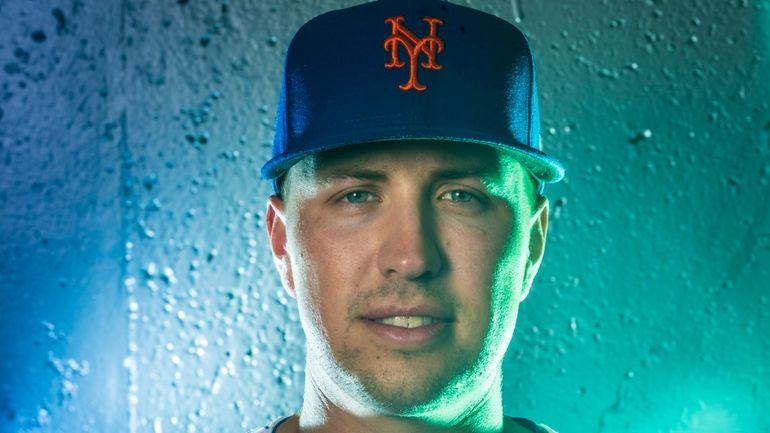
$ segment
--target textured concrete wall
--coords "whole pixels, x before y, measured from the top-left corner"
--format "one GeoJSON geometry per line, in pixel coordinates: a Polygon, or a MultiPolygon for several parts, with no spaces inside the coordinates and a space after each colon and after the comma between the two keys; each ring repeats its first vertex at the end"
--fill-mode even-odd
{"type": "MultiPolygon", "coordinates": [[[[266,248],[262,220],[268,185],[258,180],[258,170],[269,154],[282,56],[294,30],[319,12],[356,3],[350,0],[245,2],[205,0],[166,2],[115,0],[8,0],[0,3],[0,394],[0,431],[71,431],[188,432],[241,431],[297,409],[303,380],[303,339],[294,306],[280,288],[266,248]]],[[[766,432],[770,381],[768,370],[770,279],[770,89],[770,7],[766,0],[494,1],[467,3],[519,23],[532,40],[538,61],[545,145],[567,165],[567,180],[549,189],[553,218],[545,264],[524,307],[505,368],[505,402],[508,413],[533,417],[565,432],[766,432]]]]}
{"type": "Polygon", "coordinates": [[[127,327],[125,296],[119,282],[123,270],[120,196],[119,117],[112,111],[112,99],[120,97],[113,82],[117,68],[110,51],[120,49],[119,20],[117,2],[35,2],[1,1],[0,10],[0,220],[0,431],[100,431],[119,430],[126,424],[124,406],[126,385],[121,361],[126,351],[127,327]]]}

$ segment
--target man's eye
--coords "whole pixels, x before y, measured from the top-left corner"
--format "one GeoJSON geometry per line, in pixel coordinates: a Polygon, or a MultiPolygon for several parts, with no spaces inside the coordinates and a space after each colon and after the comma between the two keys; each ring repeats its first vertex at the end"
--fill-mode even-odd
{"type": "Polygon", "coordinates": [[[364,203],[370,200],[371,196],[370,192],[362,191],[353,191],[348,193],[344,195],[344,200],[350,203],[356,204],[359,203],[364,203]]]}
{"type": "Polygon", "coordinates": [[[467,191],[459,190],[453,190],[446,193],[442,196],[442,199],[447,199],[456,202],[470,202],[474,200],[475,196],[467,191]]]}

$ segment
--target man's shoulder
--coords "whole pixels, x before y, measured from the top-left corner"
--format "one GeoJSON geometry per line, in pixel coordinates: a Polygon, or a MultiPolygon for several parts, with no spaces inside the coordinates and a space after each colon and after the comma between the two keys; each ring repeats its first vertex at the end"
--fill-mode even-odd
{"type": "Polygon", "coordinates": [[[271,423],[269,425],[251,430],[247,433],[275,433],[280,425],[291,418],[291,415],[289,416],[282,417],[275,420],[271,423]]]}
{"type": "Polygon", "coordinates": [[[538,427],[542,433],[557,433],[557,432],[546,425],[544,424],[538,424],[538,427]]]}
{"type": "Polygon", "coordinates": [[[255,429],[248,430],[247,433],[271,433],[275,430],[268,425],[269,426],[259,427],[255,429]]]}
{"type": "MultiPolygon", "coordinates": [[[[529,431],[536,433],[557,433],[557,432],[544,424],[538,424],[531,420],[526,418],[516,417],[508,417],[508,419],[514,421],[517,425],[525,428],[529,431]]],[[[506,432],[508,429],[506,426],[506,432]]]]}
{"type": "MultiPolygon", "coordinates": [[[[510,418],[517,424],[526,428],[535,433],[557,433],[556,431],[543,424],[538,424],[526,418],[510,418]]],[[[283,423],[291,418],[291,416],[287,416],[275,420],[267,426],[252,430],[248,433],[276,433],[279,426],[283,423]]]]}

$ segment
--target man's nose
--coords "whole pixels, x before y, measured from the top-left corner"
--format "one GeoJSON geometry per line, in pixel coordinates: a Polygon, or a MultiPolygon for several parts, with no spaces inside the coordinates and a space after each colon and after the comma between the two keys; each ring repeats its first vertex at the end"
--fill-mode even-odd
{"type": "Polygon", "coordinates": [[[433,211],[430,206],[422,204],[411,206],[395,206],[389,210],[388,215],[384,223],[382,240],[378,257],[378,264],[383,275],[388,278],[399,277],[406,280],[414,280],[429,279],[439,274],[444,266],[444,257],[441,247],[440,231],[433,211]]]}

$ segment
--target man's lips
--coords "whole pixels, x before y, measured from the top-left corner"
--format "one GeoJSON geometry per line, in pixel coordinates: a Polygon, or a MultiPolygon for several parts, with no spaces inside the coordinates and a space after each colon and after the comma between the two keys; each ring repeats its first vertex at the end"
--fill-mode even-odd
{"type": "Polygon", "coordinates": [[[376,321],[388,320],[402,318],[423,318],[428,319],[434,322],[449,322],[453,321],[453,317],[451,313],[437,306],[426,304],[410,306],[391,305],[372,307],[368,309],[360,315],[361,319],[376,321]]]}
{"type": "Polygon", "coordinates": [[[397,306],[393,305],[374,307],[368,309],[359,317],[368,330],[380,339],[390,345],[403,349],[418,349],[432,342],[436,341],[449,330],[454,318],[451,313],[435,305],[423,304],[414,306],[397,306]]]}
{"type": "Polygon", "coordinates": [[[393,316],[374,320],[372,321],[385,325],[403,328],[414,328],[431,325],[437,323],[444,323],[439,320],[432,317],[424,316],[393,316]]]}

